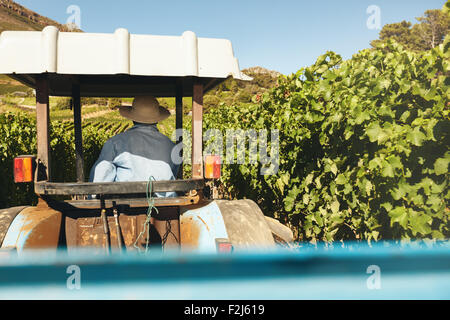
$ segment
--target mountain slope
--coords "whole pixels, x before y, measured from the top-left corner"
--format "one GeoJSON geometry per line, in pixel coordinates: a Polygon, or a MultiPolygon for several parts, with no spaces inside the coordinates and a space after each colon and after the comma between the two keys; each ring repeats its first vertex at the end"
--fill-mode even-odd
{"type": "Polygon", "coordinates": [[[37,31],[41,30],[47,26],[52,25],[58,27],[62,31],[69,31],[67,27],[53,20],[46,17],[42,16],[35,12],[26,8],[15,2],[11,0],[0,0],[0,32],[7,30],[18,30],[31,31],[35,30],[37,31]]]}
{"type": "MultiPolygon", "coordinates": [[[[22,6],[10,0],[0,0],[0,33],[6,30],[31,31],[39,31],[47,26],[52,25],[57,27],[62,31],[70,31],[66,26],[46,17],[42,16],[37,13],[22,6]]],[[[13,80],[6,76],[0,74],[0,95],[8,94],[19,91],[24,92],[29,91],[29,88],[14,80],[13,80]]]]}
{"type": "Polygon", "coordinates": [[[226,81],[210,91],[206,94],[204,99],[205,109],[219,105],[219,103],[223,102],[228,105],[240,103],[248,103],[252,101],[252,97],[257,94],[260,94],[274,87],[277,83],[278,78],[283,74],[276,71],[269,70],[258,66],[245,69],[241,71],[254,79],[251,81],[244,81],[231,79],[227,79],[226,81]]]}

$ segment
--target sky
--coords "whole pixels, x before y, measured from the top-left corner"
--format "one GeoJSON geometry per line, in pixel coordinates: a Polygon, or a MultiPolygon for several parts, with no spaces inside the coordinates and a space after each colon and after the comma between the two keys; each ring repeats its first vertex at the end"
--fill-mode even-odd
{"type": "Polygon", "coordinates": [[[66,23],[70,17],[74,17],[75,10],[68,13],[69,6],[75,5],[80,9],[79,22],[83,31],[88,32],[111,33],[122,26],[135,34],[180,35],[187,30],[195,32],[198,37],[223,38],[231,40],[234,52],[242,69],[254,66],[261,66],[287,75],[314,63],[317,57],[329,50],[336,52],[347,59],[360,50],[370,47],[370,41],[378,38],[379,30],[383,25],[404,20],[413,22],[428,9],[442,9],[445,0],[324,0],[320,1],[308,0],[174,0],[128,0],[124,1],[106,0],[14,0],[22,5],[40,14],[62,23],[66,23]]]}

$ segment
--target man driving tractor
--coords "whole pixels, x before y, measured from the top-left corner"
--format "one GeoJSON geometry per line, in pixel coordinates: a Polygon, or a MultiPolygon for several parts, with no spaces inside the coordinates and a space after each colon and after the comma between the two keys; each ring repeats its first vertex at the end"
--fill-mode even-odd
{"type": "MultiPolygon", "coordinates": [[[[156,98],[152,96],[139,96],[134,99],[132,106],[119,106],[119,111],[122,116],[133,121],[134,126],[128,130],[109,139],[104,145],[100,155],[91,170],[89,182],[114,182],[158,180],[175,180],[179,167],[171,160],[171,153],[175,144],[158,130],[157,123],[165,119],[170,116],[170,112],[159,104],[156,98]]],[[[157,196],[162,196],[169,197],[177,195],[173,192],[162,194],[157,194],[157,196]]]]}
{"type": "Polygon", "coordinates": [[[204,252],[219,252],[241,247],[273,247],[277,238],[292,242],[292,231],[275,220],[269,220],[252,200],[212,200],[204,196],[205,183],[212,178],[206,172],[220,172],[220,165],[203,162],[203,95],[230,77],[244,81],[252,79],[241,72],[229,40],[221,39],[198,38],[192,31],[186,31],[180,36],[133,35],[121,28],[110,34],[82,33],[75,35],[48,25],[43,31],[7,31],[0,34],[0,74],[8,75],[36,90],[36,132],[37,154],[14,158],[14,183],[32,183],[39,202],[39,206],[24,206],[0,210],[0,246],[24,252],[32,248],[58,248],[69,251],[78,248],[93,248],[110,253],[112,249],[138,250],[152,246],[204,252]],[[91,170],[89,182],[85,182],[82,130],[81,97],[130,97],[136,97],[131,107],[120,107],[120,114],[135,123],[131,129],[108,140],[103,147],[100,156],[91,170]],[[57,182],[52,174],[50,133],[51,119],[49,96],[72,96],[75,142],[76,182],[57,182]],[[180,164],[171,157],[175,144],[157,130],[156,124],[170,116],[168,110],[162,108],[154,97],[175,98],[176,129],[183,129],[183,97],[192,97],[191,134],[191,156],[192,168],[188,179],[176,179],[180,164]],[[150,193],[160,196],[154,199],[150,193]]]}

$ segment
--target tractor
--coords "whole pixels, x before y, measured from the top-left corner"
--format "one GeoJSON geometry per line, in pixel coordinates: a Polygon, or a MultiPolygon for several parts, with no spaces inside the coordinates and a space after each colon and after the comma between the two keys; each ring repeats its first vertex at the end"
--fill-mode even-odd
{"type": "MultiPolygon", "coordinates": [[[[189,30],[178,36],[134,35],[121,27],[111,34],[61,32],[55,27],[49,26],[40,31],[4,31],[0,37],[0,72],[34,89],[36,97],[37,155],[21,156],[14,159],[14,175],[16,183],[32,183],[38,199],[37,206],[23,206],[0,210],[0,250],[11,250],[23,255],[29,249],[54,249],[70,251],[81,248],[93,248],[101,253],[161,249],[170,249],[200,252],[229,252],[235,250],[257,248],[270,249],[281,243],[287,246],[293,239],[292,232],[276,220],[265,216],[256,203],[250,200],[219,200],[206,195],[207,182],[219,178],[221,161],[215,155],[204,155],[202,143],[203,95],[230,77],[244,81],[252,79],[241,72],[230,41],[223,39],[199,38],[189,30]],[[175,98],[176,129],[181,129],[183,122],[183,97],[192,97],[192,170],[190,179],[180,179],[168,181],[155,181],[96,183],[86,181],[84,169],[81,104],[81,97],[109,97],[126,98],[141,95],[175,98]],[[75,140],[76,182],[55,182],[52,178],[49,136],[50,114],[49,96],[71,97],[73,114],[75,140]],[[151,196],[163,192],[176,192],[178,196],[168,198],[151,196]]],[[[175,142],[182,142],[182,136],[175,142]]]]}

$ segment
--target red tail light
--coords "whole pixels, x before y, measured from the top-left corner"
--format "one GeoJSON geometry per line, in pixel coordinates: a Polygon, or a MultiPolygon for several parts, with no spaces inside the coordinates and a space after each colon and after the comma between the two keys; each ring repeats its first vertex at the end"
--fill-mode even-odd
{"type": "Polygon", "coordinates": [[[205,178],[208,179],[219,179],[221,175],[221,157],[217,155],[209,155],[205,156],[205,178]]]}
{"type": "Polygon", "coordinates": [[[217,252],[220,253],[230,253],[233,251],[233,247],[231,243],[230,243],[228,239],[217,238],[216,241],[217,252]]]}
{"type": "Polygon", "coordinates": [[[21,156],[19,157],[14,159],[14,179],[15,183],[20,183],[33,182],[34,171],[35,167],[35,157],[31,156],[21,156]]]}

